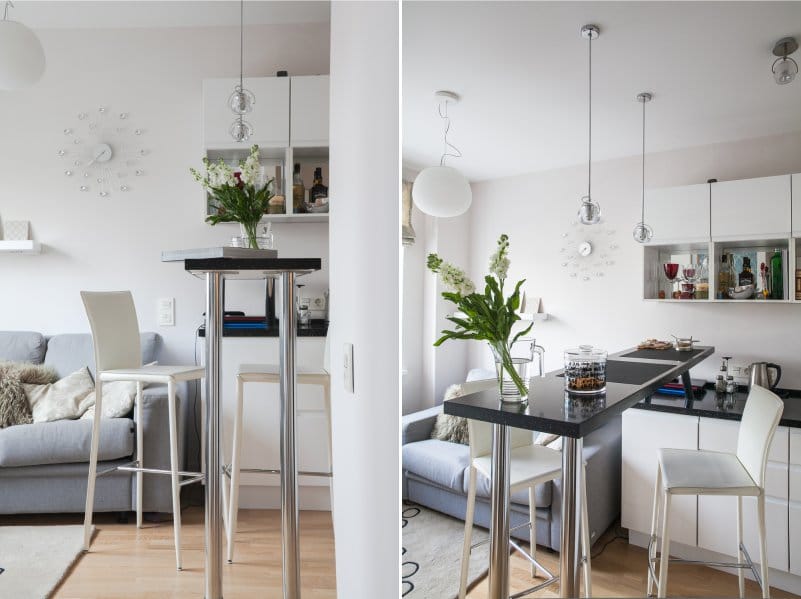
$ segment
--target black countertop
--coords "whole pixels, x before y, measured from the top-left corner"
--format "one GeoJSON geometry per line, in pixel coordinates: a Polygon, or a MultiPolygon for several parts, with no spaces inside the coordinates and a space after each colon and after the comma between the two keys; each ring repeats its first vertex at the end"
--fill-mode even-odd
{"type": "MultiPolygon", "coordinates": [[[[267,328],[237,328],[223,327],[223,337],[270,337],[277,338],[279,334],[279,328],[277,322],[274,326],[267,328]]],[[[328,329],[328,321],[313,319],[310,325],[297,325],[297,337],[326,337],[328,329]]],[[[199,337],[205,337],[205,326],[200,326],[198,330],[199,337]]]]}
{"type": "MultiPolygon", "coordinates": [[[[706,388],[703,396],[697,395],[695,399],[688,402],[683,397],[654,394],[650,399],[646,399],[631,407],[640,409],[737,421],[741,420],[747,396],[747,391],[741,390],[731,395],[715,393],[714,388],[706,388]]],[[[797,391],[785,391],[780,393],[785,405],[780,425],[795,428],[801,428],[801,394],[797,391]]]]}
{"type": "Polygon", "coordinates": [[[501,403],[496,389],[475,393],[443,402],[443,408],[445,413],[513,427],[557,434],[575,438],[580,438],[599,428],[621,413],[655,392],[658,387],[682,374],[714,352],[714,347],[699,347],[691,352],[682,352],[680,360],[650,360],[624,356],[636,351],[632,349],[614,354],[607,362],[607,388],[604,394],[586,396],[566,394],[562,371],[547,373],[545,377],[531,379],[528,404],[501,403]]]}

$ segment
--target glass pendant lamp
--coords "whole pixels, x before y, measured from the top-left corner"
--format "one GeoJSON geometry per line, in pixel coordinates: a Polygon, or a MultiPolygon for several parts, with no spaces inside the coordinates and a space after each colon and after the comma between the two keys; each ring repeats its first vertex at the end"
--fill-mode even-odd
{"type": "Polygon", "coordinates": [[[249,122],[244,120],[244,115],[251,112],[255,103],[255,97],[253,93],[243,87],[243,64],[244,12],[244,0],[240,0],[240,76],[238,85],[235,86],[234,90],[228,99],[228,105],[232,112],[238,116],[229,128],[229,133],[235,141],[240,142],[247,141],[253,134],[253,129],[249,122]]]}
{"type": "Polygon", "coordinates": [[[633,236],[636,241],[640,243],[647,243],[652,239],[653,231],[651,227],[646,223],[644,217],[645,207],[645,104],[651,101],[653,97],[651,93],[643,92],[636,96],[637,101],[642,104],[642,186],[641,209],[641,221],[636,224],[633,231],[633,236]]]}
{"type": "Polygon", "coordinates": [[[601,209],[600,205],[592,200],[591,191],[592,129],[592,40],[599,38],[599,28],[595,25],[586,25],[581,28],[581,37],[588,40],[589,71],[588,82],[588,185],[587,194],[581,198],[581,203],[578,213],[579,220],[582,224],[589,225],[600,223],[601,217],[601,209]]]}

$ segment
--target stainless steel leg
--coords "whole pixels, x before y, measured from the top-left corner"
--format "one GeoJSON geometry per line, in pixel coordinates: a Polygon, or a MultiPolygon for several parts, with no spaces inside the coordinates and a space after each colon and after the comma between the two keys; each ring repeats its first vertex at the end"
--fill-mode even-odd
{"type": "Polygon", "coordinates": [[[296,339],[295,296],[295,274],[287,271],[282,276],[282,311],[279,326],[281,414],[281,495],[283,574],[283,599],[300,599],[299,544],[298,509],[297,498],[296,429],[295,418],[296,414],[295,401],[296,380],[295,361],[296,339]]]}
{"type": "Polygon", "coordinates": [[[510,452],[508,427],[500,424],[493,424],[491,487],[490,553],[490,559],[488,579],[489,585],[489,599],[507,599],[509,595],[509,575],[508,571],[509,549],[509,520],[510,498],[508,477],[510,466],[510,452]]]}
{"type": "Polygon", "coordinates": [[[205,431],[206,437],[205,454],[206,476],[205,501],[205,599],[222,599],[222,574],[221,570],[222,556],[220,432],[220,389],[222,322],[222,281],[224,276],[220,273],[211,272],[206,274],[207,286],[206,319],[206,414],[205,431]]]}
{"type": "Polygon", "coordinates": [[[580,500],[577,492],[579,488],[579,478],[582,466],[582,454],[583,440],[564,436],[562,454],[562,514],[560,577],[560,598],[573,598],[578,597],[580,568],[579,553],[579,520],[580,500]]]}

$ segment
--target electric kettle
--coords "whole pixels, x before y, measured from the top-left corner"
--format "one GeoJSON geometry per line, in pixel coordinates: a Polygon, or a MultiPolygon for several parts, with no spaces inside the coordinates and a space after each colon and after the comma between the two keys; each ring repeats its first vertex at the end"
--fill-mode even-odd
{"type": "Polygon", "coordinates": [[[767,389],[772,390],[778,385],[781,377],[781,368],[778,364],[763,362],[754,362],[747,369],[749,376],[749,389],[755,385],[758,385],[767,389]],[[768,370],[772,368],[775,372],[775,380],[771,383],[771,377],[768,370]]]}

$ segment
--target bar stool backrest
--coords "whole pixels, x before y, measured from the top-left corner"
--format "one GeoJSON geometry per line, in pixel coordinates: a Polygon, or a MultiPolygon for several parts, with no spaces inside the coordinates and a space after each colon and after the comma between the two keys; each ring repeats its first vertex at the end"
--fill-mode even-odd
{"type": "MultiPolygon", "coordinates": [[[[471,459],[491,454],[492,444],[492,424],[468,418],[469,443],[471,459]]],[[[498,379],[486,379],[461,383],[462,395],[488,390],[498,390],[498,379]]],[[[510,428],[510,449],[533,444],[533,432],[526,429],[510,428]]]]}
{"type": "Polygon", "coordinates": [[[95,355],[96,372],[99,373],[107,370],[137,368],[141,368],[141,342],[135,306],[130,291],[108,292],[96,292],[80,291],[92,332],[95,355]]]}
{"type": "Polygon", "coordinates": [[[749,392],[739,429],[737,449],[737,457],[746,469],[753,480],[760,488],[764,488],[764,484],[766,465],[770,444],[783,412],[784,404],[780,398],[770,391],[760,386],[754,385],[749,392]]]}

